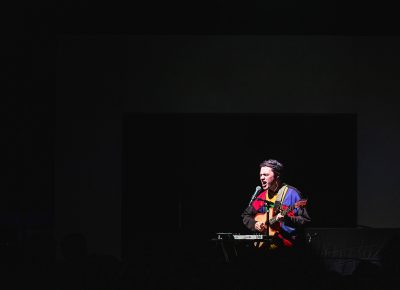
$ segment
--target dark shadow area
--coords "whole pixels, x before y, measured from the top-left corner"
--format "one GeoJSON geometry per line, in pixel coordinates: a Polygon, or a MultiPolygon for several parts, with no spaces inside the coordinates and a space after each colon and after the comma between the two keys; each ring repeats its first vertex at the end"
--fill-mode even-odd
{"type": "Polygon", "coordinates": [[[75,233],[66,236],[61,242],[60,247],[62,258],[57,263],[57,283],[58,289],[116,289],[118,286],[120,271],[120,261],[115,257],[98,253],[89,253],[87,247],[87,242],[85,236],[80,233],[75,233]]]}
{"type": "MultiPolygon", "coordinates": [[[[264,248],[255,248],[252,241],[233,241],[225,242],[224,246],[229,258],[224,257],[220,241],[209,241],[205,244],[194,241],[194,236],[178,235],[179,239],[142,239],[136,250],[135,259],[121,261],[109,255],[88,252],[86,236],[80,233],[71,233],[57,243],[48,235],[43,233],[34,233],[17,251],[24,251],[23,259],[18,260],[9,253],[8,260],[6,258],[5,244],[2,244],[1,277],[4,285],[9,289],[111,289],[115,290],[130,289],[164,289],[168,290],[191,289],[253,289],[257,287],[268,289],[295,287],[299,289],[382,289],[398,283],[400,275],[399,267],[398,230],[394,229],[385,232],[379,231],[385,237],[376,259],[363,259],[362,252],[371,257],[377,252],[371,248],[368,254],[359,242],[359,248],[354,249],[354,257],[346,257],[356,265],[351,273],[339,268],[334,269],[329,266],[330,259],[343,259],[343,252],[331,257],[323,256],[312,240],[297,248],[268,251],[264,248]]],[[[374,232],[368,232],[367,235],[374,236],[374,232]]],[[[324,245],[326,252],[330,245],[324,245]]],[[[346,236],[340,238],[345,240],[346,236]]]]}
{"type": "Polygon", "coordinates": [[[46,289],[50,290],[59,289],[119,289],[121,270],[121,262],[115,257],[99,253],[91,253],[87,251],[86,238],[82,233],[75,233],[65,236],[63,240],[57,242],[48,231],[38,231],[23,239],[18,243],[12,244],[8,241],[1,244],[1,261],[0,263],[2,287],[6,289],[46,289]]]}

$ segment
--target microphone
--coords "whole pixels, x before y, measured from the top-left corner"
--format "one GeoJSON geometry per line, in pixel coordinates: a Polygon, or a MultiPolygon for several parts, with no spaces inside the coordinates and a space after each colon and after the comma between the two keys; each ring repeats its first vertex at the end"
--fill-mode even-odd
{"type": "Polygon", "coordinates": [[[259,186],[257,186],[255,191],[251,198],[250,202],[249,203],[249,207],[253,201],[258,193],[260,192],[262,188],[259,186]]]}

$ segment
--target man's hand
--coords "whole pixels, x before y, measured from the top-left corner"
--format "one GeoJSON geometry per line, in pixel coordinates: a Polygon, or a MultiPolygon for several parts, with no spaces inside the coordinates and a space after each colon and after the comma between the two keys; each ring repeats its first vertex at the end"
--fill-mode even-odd
{"type": "Polygon", "coordinates": [[[277,221],[281,221],[284,217],[281,213],[278,213],[275,217],[275,218],[277,221]]]}
{"type": "Polygon", "coordinates": [[[265,224],[262,222],[259,221],[255,223],[255,229],[260,232],[263,232],[261,231],[265,230],[265,224]]]}

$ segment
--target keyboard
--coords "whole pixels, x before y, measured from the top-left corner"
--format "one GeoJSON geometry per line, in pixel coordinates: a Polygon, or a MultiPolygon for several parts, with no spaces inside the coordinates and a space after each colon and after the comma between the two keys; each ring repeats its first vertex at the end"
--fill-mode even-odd
{"type": "Polygon", "coordinates": [[[268,237],[266,235],[260,234],[245,234],[227,233],[217,233],[217,240],[264,240],[268,237]]]}

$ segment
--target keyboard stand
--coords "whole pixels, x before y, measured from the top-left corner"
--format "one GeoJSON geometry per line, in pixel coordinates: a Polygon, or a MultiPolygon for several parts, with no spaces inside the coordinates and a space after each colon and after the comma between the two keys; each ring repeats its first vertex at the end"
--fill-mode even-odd
{"type": "Polygon", "coordinates": [[[269,242],[268,236],[261,234],[244,234],[222,233],[217,233],[217,238],[211,240],[221,244],[220,245],[226,262],[227,263],[229,263],[231,259],[229,258],[229,254],[225,244],[227,243],[231,245],[234,253],[234,257],[238,257],[238,251],[236,245],[236,244],[241,243],[249,243],[253,244],[262,242],[267,243],[269,242]]]}
{"type": "MultiPolygon", "coordinates": [[[[229,257],[228,253],[226,249],[223,241],[220,242],[221,246],[225,259],[226,262],[229,263],[229,257]]],[[[236,248],[234,244],[235,253],[237,253],[236,250],[236,248]]]]}

